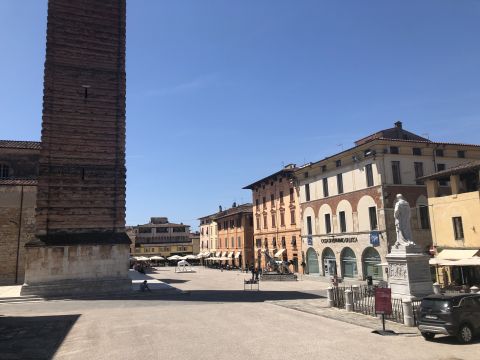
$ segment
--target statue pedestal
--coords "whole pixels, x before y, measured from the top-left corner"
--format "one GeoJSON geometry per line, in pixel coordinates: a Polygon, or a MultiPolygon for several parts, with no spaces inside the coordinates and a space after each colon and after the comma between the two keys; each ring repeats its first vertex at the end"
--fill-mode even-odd
{"type": "Polygon", "coordinates": [[[392,297],[399,298],[409,297],[420,298],[433,293],[433,285],[430,272],[429,263],[429,256],[422,253],[420,248],[414,245],[406,246],[401,245],[397,247],[393,247],[391,253],[386,256],[388,265],[388,282],[392,292],[392,297]]]}

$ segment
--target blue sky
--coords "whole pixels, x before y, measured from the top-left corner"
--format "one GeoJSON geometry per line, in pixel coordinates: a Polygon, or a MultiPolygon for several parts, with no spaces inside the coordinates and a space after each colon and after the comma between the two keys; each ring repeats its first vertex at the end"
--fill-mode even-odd
{"type": "MultiPolygon", "coordinates": [[[[405,128],[434,140],[479,143],[480,123],[480,20],[480,1],[472,0],[345,0],[341,1],[325,0],[129,0],[127,15],[127,224],[146,223],[150,216],[168,216],[171,221],[198,225],[196,218],[215,212],[220,205],[251,201],[251,194],[242,187],[281,168],[282,164],[315,161],[352,145],[353,141],[402,120],[405,128]]],[[[0,139],[40,140],[47,0],[0,0],[0,139]]]]}

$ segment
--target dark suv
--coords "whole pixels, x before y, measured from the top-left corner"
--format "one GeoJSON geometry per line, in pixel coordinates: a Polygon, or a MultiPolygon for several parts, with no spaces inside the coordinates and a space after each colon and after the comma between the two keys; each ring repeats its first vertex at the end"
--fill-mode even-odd
{"type": "Polygon", "coordinates": [[[427,340],[433,339],[436,334],[452,335],[457,337],[460,342],[465,343],[471,342],[474,336],[480,332],[480,294],[461,294],[456,295],[430,295],[421,300],[421,304],[418,310],[418,327],[423,337],[427,340]]]}

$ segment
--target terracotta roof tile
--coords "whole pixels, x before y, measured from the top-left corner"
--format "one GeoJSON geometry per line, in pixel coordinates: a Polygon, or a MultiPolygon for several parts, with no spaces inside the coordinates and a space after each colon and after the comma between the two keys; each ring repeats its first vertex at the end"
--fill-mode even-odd
{"type": "Polygon", "coordinates": [[[464,173],[480,169],[480,160],[476,160],[472,161],[469,161],[447,169],[437,172],[418,178],[418,180],[422,180],[433,179],[443,178],[447,177],[451,175],[464,173]]]}
{"type": "Polygon", "coordinates": [[[32,179],[12,178],[0,178],[0,185],[7,186],[35,186],[37,185],[37,181],[36,179],[32,179]]]}
{"type": "Polygon", "coordinates": [[[41,143],[36,141],[24,141],[4,140],[0,140],[0,148],[7,148],[26,149],[30,149],[39,150],[41,145],[41,143]]]}

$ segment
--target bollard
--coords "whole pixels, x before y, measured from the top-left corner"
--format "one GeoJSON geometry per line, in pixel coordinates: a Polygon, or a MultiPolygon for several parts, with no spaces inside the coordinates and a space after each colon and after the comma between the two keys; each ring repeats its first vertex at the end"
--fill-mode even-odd
{"type": "Polygon", "coordinates": [[[345,291],[345,309],[348,311],[352,312],[353,310],[353,294],[352,290],[348,289],[346,290],[345,291]]]}
{"type": "Polygon", "coordinates": [[[352,285],[353,299],[353,303],[355,303],[359,300],[360,294],[359,285],[352,285]]]}
{"type": "Polygon", "coordinates": [[[404,298],[402,299],[402,303],[404,318],[404,323],[405,325],[410,327],[414,327],[415,325],[412,302],[410,298],[404,298]]]}
{"type": "Polygon", "coordinates": [[[327,306],[330,307],[334,307],[333,291],[334,291],[333,287],[329,287],[328,289],[327,287],[327,306]]]}
{"type": "Polygon", "coordinates": [[[441,285],[437,282],[436,281],[433,285],[433,290],[434,294],[441,294],[441,285]]]}
{"type": "Polygon", "coordinates": [[[479,293],[479,288],[477,286],[474,286],[470,287],[470,293],[479,293]]]}

